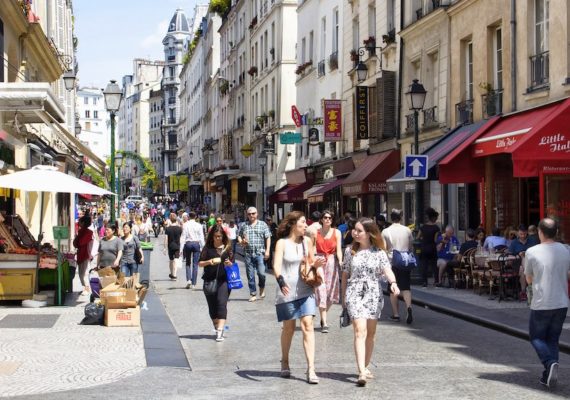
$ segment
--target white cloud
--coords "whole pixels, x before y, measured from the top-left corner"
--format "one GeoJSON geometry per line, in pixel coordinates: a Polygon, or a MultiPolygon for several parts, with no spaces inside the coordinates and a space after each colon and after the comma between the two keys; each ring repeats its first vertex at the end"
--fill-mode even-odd
{"type": "Polygon", "coordinates": [[[139,47],[146,49],[151,49],[162,48],[162,41],[167,32],[169,20],[161,20],[158,24],[154,32],[142,39],[143,40],[139,43],[139,47]]]}

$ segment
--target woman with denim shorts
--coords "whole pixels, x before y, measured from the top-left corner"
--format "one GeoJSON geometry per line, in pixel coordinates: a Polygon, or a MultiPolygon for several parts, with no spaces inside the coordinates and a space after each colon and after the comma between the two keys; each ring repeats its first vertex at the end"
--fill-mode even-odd
{"type": "Polygon", "coordinates": [[[128,222],[123,224],[123,235],[122,239],[123,243],[123,252],[121,260],[121,272],[127,277],[133,277],[134,284],[138,284],[139,276],[138,270],[139,266],[135,261],[135,252],[139,251],[141,255],[141,263],[144,263],[144,257],[140,248],[140,240],[131,233],[132,228],[128,222]]]}
{"type": "Polygon", "coordinates": [[[278,228],[277,237],[281,238],[276,243],[273,268],[278,284],[276,292],[276,310],[278,321],[283,323],[281,335],[281,349],[282,353],[281,366],[281,377],[289,378],[291,374],[289,364],[289,352],[296,325],[296,320],[300,318],[305,354],[308,366],[306,374],[307,383],[316,384],[320,381],[315,372],[314,360],[315,346],[313,320],[316,313],[316,305],[314,289],[302,280],[299,273],[301,261],[307,257],[309,263],[318,268],[323,266],[325,261],[322,257],[314,258],[314,251],[310,238],[304,236],[307,226],[304,214],[298,211],[292,211],[285,217],[278,228]]]}

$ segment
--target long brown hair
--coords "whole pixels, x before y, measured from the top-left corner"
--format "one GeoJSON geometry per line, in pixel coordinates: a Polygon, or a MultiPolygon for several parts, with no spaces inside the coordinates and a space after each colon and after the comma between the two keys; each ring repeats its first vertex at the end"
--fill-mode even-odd
{"type": "MultiPolygon", "coordinates": [[[[371,245],[380,249],[386,251],[386,246],[384,240],[376,223],[371,219],[366,217],[362,217],[357,222],[363,226],[364,231],[370,235],[370,239],[371,245]]],[[[354,240],[351,250],[352,254],[354,254],[359,250],[360,244],[354,240]]]]}
{"type": "Polygon", "coordinates": [[[287,214],[281,222],[278,227],[277,232],[277,238],[281,239],[282,238],[286,238],[289,236],[294,225],[296,225],[300,218],[305,216],[303,212],[297,211],[292,211],[287,214]]]}
{"type": "Polygon", "coordinates": [[[222,226],[216,224],[211,227],[211,228],[207,235],[206,242],[204,247],[214,248],[214,235],[219,232],[222,236],[222,242],[224,246],[223,251],[227,251],[230,247],[230,242],[225,231],[222,226]]]}

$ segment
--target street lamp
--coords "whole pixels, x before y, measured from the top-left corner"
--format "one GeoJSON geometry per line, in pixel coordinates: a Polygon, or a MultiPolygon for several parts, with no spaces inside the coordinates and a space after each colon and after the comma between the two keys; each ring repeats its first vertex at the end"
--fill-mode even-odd
{"type": "Polygon", "coordinates": [[[267,164],[267,155],[265,151],[265,149],[263,149],[261,153],[258,157],[258,162],[261,167],[262,171],[261,175],[262,205],[262,215],[265,219],[266,211],[265,188],[265,168],[267,164]]]}
{"type": "Polygon", "coordinates": [[[121,169],[123,165],[124,160],[124,156],[121,152],[117,152],[115,155],[115,163],[117,167],[118,171],[117,176],[116,189],[118,201],[119,202],[121,198],[121,185],[120,181],[121,177],[121,169]]]}
{"type": "MultiPolygon", "coordinates": [[[[110,157],[111,187],[113,191],[115,188],[115,114],[119,109],[122,97],[122,92],[115,80],[111,80],[103,92],[106,109],[110,114],[111,130],[111,152],[110,157]]],[[[115,201],[114,195],[111,195],[110,203],[111,207],[111,212],[110,217],[111,223],[114,223],[116,218],[115,201]]]]}
{"type": "MultiPolygon", "coordinates": [[[[406,93],[406,97],[408,100],[409,109],[414,111],[414,153],[419,156],[419,111],[423,109],[427,92],[422,84],[415,78],[406,93]]],[[[421,219],[423,207],[423,188],[422,181],[416,178],[416,204],[415,227],[416,231],[419,231],[420,226],[422,219],[421,219]]]]}

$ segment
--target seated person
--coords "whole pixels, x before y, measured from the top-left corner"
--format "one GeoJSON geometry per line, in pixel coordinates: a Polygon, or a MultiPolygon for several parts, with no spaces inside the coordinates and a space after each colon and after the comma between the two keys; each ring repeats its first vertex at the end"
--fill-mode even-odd
{"type": "MultiPolygon", "coordinates": [[[[530,240],[527,229],[525,225],[522,224],[518,226],[517,238],[512,241],[509,247],[509,253],[513,255],[517,255],[524,259],[524,257],[527,249],[539,243],[530,240]]],[[[521,301],[527,301],[526,289],[527,285],[526,280],[524,273],[524,268],[521,262],[518,273],[519,273],[519,279],[521,290],[519,297],[521,301]]]]}
{"type": "Polygon", "coordinates": [[[454,228],[448,224],[443,234],[439,234],[436,240],[436,247],[438,254],[437,265],[439,273],[439,282],[435,286],[440,288],[444,272],[448,269],[448,263],[454,259],[460,246],[459,240],[454,235],[454,228]]]}
{"type": "Polygon", "coordinates": [[[528,230],[528,242],[530,243],[529,247],[539,244],[540,244],[540,240],[538,236],[538,230],[536,225],[529,225],[528,230]]]}
{"type": "Polygon", "coordinates": [[[507,246],[507,241],[505,237],[501,236],[501,232],[499,228],[495,227],[492,231],[492,235],[488,236],[485,240],[483,247],[486,251],[489,251],[496,248],[498,246],[507,246]]]}
{"type": "Polygon", "coordinates": [[[469,228],[466,232],[466,242],[464,242],[461,246],[459,250],[459,254],[457,254],[457,259],[460,260],[467,251],[474,248],[478,248],[479,242],[476,238],[476,233],[473,229],[469,228]]]}

